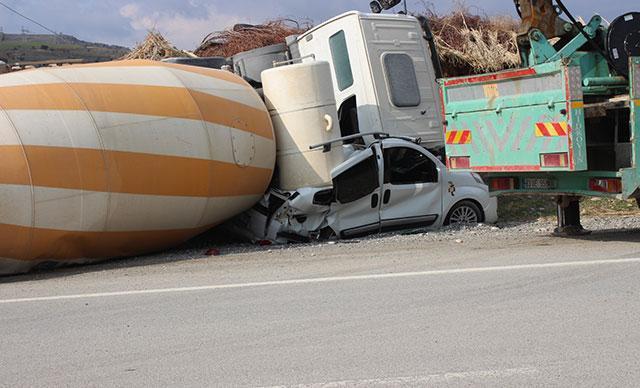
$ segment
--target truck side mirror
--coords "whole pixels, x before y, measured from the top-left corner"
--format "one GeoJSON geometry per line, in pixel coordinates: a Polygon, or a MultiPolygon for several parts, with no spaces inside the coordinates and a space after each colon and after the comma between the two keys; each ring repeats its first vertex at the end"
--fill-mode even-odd
{"type": "Polygon", "coordinates": [[[384,10],[388,10],[398,5],[403,1],[401,0],[379,0],[379,1],[381,5],[384,10]]]}
{"type": "Polygon", "coordinates": [[[372,12],[377,14],[382,12],[382,10],[388,10],[396,6],[402,2],[402,0],[380,0],[376,1],[371,1],[370,6],[372,12]]]}

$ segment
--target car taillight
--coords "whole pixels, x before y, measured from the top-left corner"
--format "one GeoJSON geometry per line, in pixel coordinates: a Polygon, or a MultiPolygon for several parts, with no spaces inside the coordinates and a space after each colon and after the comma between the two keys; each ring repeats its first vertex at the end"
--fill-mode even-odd
{"type": "Polygon", "coordinates": [[[471,166],[470,157],[450,157],[449,160],[449,168],[452,169],[470,169],[471,166]]]}
{"type": "Polygon", "coordinates": [[[490,180],[489,188],[490,186],[490,191],[498,191],[515,190],[517,187],[517,182],[515,178],[494,178],[490,180]]]}
{"type": "Polygon", "coordinates": [[[566,153],[551,153],[547,154],[540,154],[540,167],[568,167],[569,163],[569,155],[566,153]]]}
{"type": "Polygon", "coordinates": [[[589,180],[589,189],[593,191],[601,192],[606,193],[622,193],[622,183],[621,179],[617,178],[594,178],[589,180]]]}

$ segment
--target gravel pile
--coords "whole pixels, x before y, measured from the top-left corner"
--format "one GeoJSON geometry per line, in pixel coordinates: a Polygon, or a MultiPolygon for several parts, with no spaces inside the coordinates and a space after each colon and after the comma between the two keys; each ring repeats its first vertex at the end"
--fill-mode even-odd
{"type": "MultiPolygon", "coordinates": [[[[438,230],[417,229],[370,236],[361,239],[332,241],[303,244],[260,246],[242,243],[222,244],[215,239],[205,236],[188,243],[180,248],[174,250],[169,254],[190,257],[199,257],[206,256],[208,251],[214,250],[215,255],[223,255],[257,253],[263,253],[272,254],[284,251],[296,251],[305,256],[313,256],[320,253],[320,248],[337,248],[348,250],[350,245],[365,244],[372,247],[389,245],[401,247],[407,245],[422,244],[436,242],[447,242],[464,243],[473,241],[477,242],[488,239],[499,240],[521,240],[528,237],[550,236],[555,227],[555,219],[541,219],[534,222],[520,223],[500,223],[496,225],[481,224],[473,227],[455,228],[445,228],[438,230]]],[[[583,217],[583,226],[597,235],[614,231],[618,233],[633,232],[640,232],[640,217],[634,216],[618,216],[614,217],[583,217]]]]}

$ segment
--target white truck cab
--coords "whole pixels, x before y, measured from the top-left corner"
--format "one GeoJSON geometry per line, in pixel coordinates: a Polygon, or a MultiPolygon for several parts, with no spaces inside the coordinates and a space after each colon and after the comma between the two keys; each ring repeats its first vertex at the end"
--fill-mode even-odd
{"type": "Polygon", "coordinates": [[[429,149],[443,148],[444,142],[442,110],[433,62],[419,22],[416,18],[404,15],[368,14],[352,11],[336,17],[308,31],[289,44],[291,55],[305,61],[328,61],[331,67],[342,136],[368,132],[384,132],[399,136],[408,136],[422,139],[422,144],[429,149]]]}

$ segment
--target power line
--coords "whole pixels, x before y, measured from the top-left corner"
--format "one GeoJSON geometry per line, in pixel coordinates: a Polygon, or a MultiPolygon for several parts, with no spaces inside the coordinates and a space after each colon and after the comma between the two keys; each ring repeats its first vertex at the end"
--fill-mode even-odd
{"type": "Polygon", "coordinates": [[[33,19],[30,18],[16,10],[10,7],[6,4],[4,2],[0,1],[0,5],[23,18],[41,27],[47,31],[50,32],[55,35],[58,35],[58,33],[38,22],[33,19]]]}

